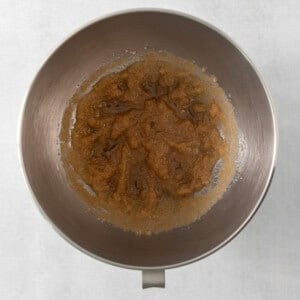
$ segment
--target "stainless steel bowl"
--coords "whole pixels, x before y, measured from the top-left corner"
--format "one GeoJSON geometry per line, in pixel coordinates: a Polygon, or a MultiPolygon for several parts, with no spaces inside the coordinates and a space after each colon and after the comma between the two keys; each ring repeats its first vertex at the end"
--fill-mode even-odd
{"type": "Polygon", "coordinates": [[[29,90],[22,115],[20,134],[20,151],[26,177],[38,205],[43,213],[58,232],[75,247],[100,260],[117,266],[143,270],[144,286],[164,286],[164,269],[176,267],[199,260],[219,249],[234,237],[249,221],[261,203],[272,177],[274,169],[276,149],[276,123],[269,96],[257,72],[247,58],[231,40],[218,30],[204,22],[189,16],[167,11],[144,10],[127,12],[107,17],[90,24],[73,35],[57,48],[40,69],[29,90]],[[94,215],[87,211],[67,183],[62,167],[57,149],[57,139],[59,132],[59,125],[67,102],[76,90],[78,83],[91,74],[101,65],[112,61],[115,55],[123,53],[125,49],[132,51],[143,52],[146,45],[153,49],[169,51],[181,57],[196,61],[198,65],[207,67],[210,73],[215,74],[226,93],[231,95],[243,147],[241,157],[240,175],[216,205],[201,219],[190,226],[150,236],[139,236],[113,227],[96,219],[94,215]]]}

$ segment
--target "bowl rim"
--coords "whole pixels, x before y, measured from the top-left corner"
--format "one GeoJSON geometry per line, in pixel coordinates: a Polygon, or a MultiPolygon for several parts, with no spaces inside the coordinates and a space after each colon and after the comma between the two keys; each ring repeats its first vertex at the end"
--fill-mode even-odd
{"type": "Polygon", "coordinates": [[[278,147],[278,129],[277,118],[270,92],[266,86],[262,77],[257,69],[245,53],[236,43],[232,38],[218,28],[206,21],[193,15],[178,10],[170,9],[149,7],[147,8],[136,8],[117,10],[111,13],[108,13],[93,19],[74,30],[63,39],[46,57],[38,69],[33,79],[28,87],[23,100],[18,120],[19,120],[17,136],[18,154],[18,158],[25,181],[32,198],[42,215],[61,237],[75,248],[91,257],[108,264],[119,267],[136,270],[146,270],[169,269],[184,266],[202,259],[214,253],[223,247],[235,238],[245,227],[253,217],[262,203],[269,189],[275,172],[276,166],[278,147]],[[160,13],[173,15],[185,18],[205,26],[220,35],[235,47],[252,68],[260,82],[266,94],[268,102],[271,112],[274,131],[274,144],[271,164],[266,183],[255,206],[247,217],[237,229],[221,243],[215,247],[199,256],[174,264],[155,266],[138,266],[120,263],[99,256],[87,250],[76,243],[58,228],[43,209],[33,191],[29,182],[24,163],[22,148],[22,128],[27,100],[34,84],[39,76],[43,68],[54,54],[66,43],[74,36],[81,31],[94,24],[109,18],[116,17],[121,15],[139,13],[160,13]]]}

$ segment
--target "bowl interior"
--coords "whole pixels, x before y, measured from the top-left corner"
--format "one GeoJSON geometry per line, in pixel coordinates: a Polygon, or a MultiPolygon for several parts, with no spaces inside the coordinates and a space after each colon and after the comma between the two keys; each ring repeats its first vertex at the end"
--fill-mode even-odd
{"type": "Polygon", "coordinates": [[[96,257],[129,267],[161,267],[172,266],[203,257],[223,244],[243,226],[258,206],[269,182],[273,168],[275,147],[275,134],[274,121],[269,101],[264,88],[255,71],[247,60],[235,46],[215,30],[192,19],[178,15],[164,12],[147,11],[121,14],[98,21],[76,33],[54,52],[41,69],[31,87],[24,110],[21,132],[21,150],[26,175],[35,196],[42,210],[65,237],[75,245],[96,257]],[[188,227],[176,229],[169,232],[148,236],[138,236],[129,232],[124,232],[107,224],[99,222],[91,213],[87,211],[67,184],[57,149],[57,139],[60,121],[67,102],[75,92],[77,85],[90,75],[100,66],[113,60],[115,55],[123,54],[125,49],[143,53],[145,45],[156,50],[166,50],[189,60],[195,60],[198,65],[207,67],[209,72],[216,75],[225,92],[231,96],[243,145],[242,150],[242,164],[239,177],[226,192],[218,203],[202,218],[188,227]]]}

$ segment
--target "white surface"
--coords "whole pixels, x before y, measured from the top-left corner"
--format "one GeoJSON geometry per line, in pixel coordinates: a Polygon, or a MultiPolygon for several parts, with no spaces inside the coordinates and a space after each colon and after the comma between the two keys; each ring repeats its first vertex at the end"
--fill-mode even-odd
{"type": "Polygon", "coordinates": [[[300,177],[300,100],[300,1],[278,1],[201,1],[197,0],[167,1],[98,1],[53,1],[23,1],[1,0],[0,9],[0,190],[0,299],[231,299],[300,299],[300,199],[299,195],[300,177]],[[166,271],[166,289],[155,289],[141,290],[141,272],[116,268],[97,261],[77,251],[56,234],[35,207],[22,177],[18,161],[16,140],[18,116],[25,91],[42,62],[53,48],[57,46],[68,34],[92,19],[117,10],[144,6],[170,8],[183,11],[207,20],[229,34],[247,53],[261,72],[273,96],[279,120],[280,141],[277,172],[268,195],[258,213],[242,233],[228,245],[215,254],[204,260],[182,268],[166,271]]]}

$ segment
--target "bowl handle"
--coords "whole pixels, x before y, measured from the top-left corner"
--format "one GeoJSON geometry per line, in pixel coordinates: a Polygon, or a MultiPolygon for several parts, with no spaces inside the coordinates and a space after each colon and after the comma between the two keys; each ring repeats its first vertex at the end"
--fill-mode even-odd
{"type": "Polygon", "coordinates": [[[146,270],[142,270],[142,284],[144,290],[144,288],[157,287],[164,288],[165,286],[165,270],[163,269],[144,269],[146,270]]]}

